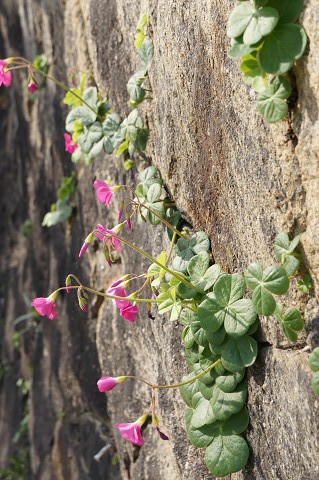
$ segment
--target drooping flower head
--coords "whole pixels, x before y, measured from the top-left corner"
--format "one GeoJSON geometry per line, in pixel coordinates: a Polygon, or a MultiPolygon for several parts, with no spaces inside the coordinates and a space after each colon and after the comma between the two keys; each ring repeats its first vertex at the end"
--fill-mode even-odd
{"type": "Polygon", "coordinates": [[[68,133],[64,133],[65,147],[65,151],[66,151],[72,154],[78,147],[77,143],[73,142],[70,135],[68,133]]]}
{"type": "Polygon", "coordinates": [[[86,292],[81,288],[78,288],[77,290],[77,294],[79,306],[82,311],[87,312],[88,312],[87,302],[88,296],[86,292]]]}
{"type": "Polygon", "coordinates": [[[0,87],[2,84],[6,87],[9,87],[11,83],[12,79],[12,75],[11,71],[6,71],[6,67],[10,62],[10,60],[8,59],[0,59],[0,87]]]}
{"type": "Polygon", "coordinates": [[[46,316],[51,320],[52,320],[57,317],[57,315],[54,309],[57,306],[54,302],[57,297],[58,293],[59,292],[55,292],[46,298],[42,297],[35,298],[31,303],[32,306],[36,309],[37,313],[41,316],[46,316]]]}
{"type": "Polygon", "coordinates": [[[159,424],[157,416],[154,413],[152,416],[152,422],[155,429],[157,433],[162,440],[169,440],[168,436],[162,432],[160,430],[158,426],[159,424]]]}
{"type": "Polygon", "coordinates": [[[112,390],[118,383],[120,383],[124,382],[127,378],[126,376],[114,377],[105,376],[100,378],[97,383],[98,388],[100,392],[104,392],[112,390]]]}
{"type": "Polygon", "coordinates": [[[128,301],[124,302],[120,308],[120,315],[126,320],[131,323],[135,322],[138,311],[139,311],[137,306],[128,301]]]}
{"type": "Polygon", "coordinates": [[[38,85],[34,78],[31,78],[30,83],[29,81],[28,86],[30,94],[31,94],[35,93],[38,89],[38,85]]]}
{"type": "Polygon", "coordinates": [[[95,180],[93,185],[95,190],[96,190],[96,194],[98,201],[106,206],[110,204],[113,194],[122,188],[120,185],[114,186],[110,186],[107,182],[100,180],[96,179],[98,180],[95,180]]]}
{"type": "Polygon", "coordinates": [[[147,420],[148,414],[146,414],[141,417],[135,422],[131,423],[118,423],[114,425],[119,431],[120,435],[125,439],[136,445],[142,446],[144,444],[144,440],[141,433],[141,427],[145,422],[147,420]]]}

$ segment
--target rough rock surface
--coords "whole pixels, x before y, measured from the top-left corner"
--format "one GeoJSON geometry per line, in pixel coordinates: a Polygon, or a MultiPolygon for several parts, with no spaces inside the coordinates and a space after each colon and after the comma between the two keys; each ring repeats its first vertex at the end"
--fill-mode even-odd
{"type": "MultiPolygon", "coordinates": [[[[251,260],[267,264],[274,262],[273,241],[277,231],[302,232],[302,259],[316,286],[309,296],[294,294],[286,301],[301,308],[307,321],[306,331],[295,346],[286,341],[274,319],[263,320],[258,335],[261,346],[257,362],[248,372],[250,425],[246,435],[252,452],[246,469],[229,477],[235,480],[265,479],[314,480],[318,478],[318,403],[310,388],[307,345],[313,348],[319,345],[318,287],[319,275],[318,185],[319,15],[315,0],[307,0],[300,19],[310,39],[307,53],[294,68],[299,99],[293,113],[293,128],[299,140],[296,147],[286,140],[287,122],[268,126],[256,111],[254,97],[241,80],[238,64],[226,57],[228,42],[224,28],[234,2],[209,0],[89,0],[2,0],[0,7],[0,57],[19,55],[31,58],[43,50],[49,59],[51,73],[67,83],[69,74],[90,71],[100,91],[108,93],[112,108],[123,116],[128,113],[126,81],[136,68],[137,58],[133,43],[135,25],[141,11],[149,11],[150,29],[156,51],[150,73],[153,101],[140,108],[152,132],[146,156],[159,167],[167,188],[188,221],[197,229],[210,234],[214,259],[230,271],[243,271],[251,260]]],[[[94,177],[109,176],[116,182],[136,183],[136,172],[124,173],[121,159],[99,158],[92,167],[79,166],[76,214],[71,222],[45,230],[39,225],[53,202],[63,174],[70,173],[69,155],[63,152],[63,126],[67,108],[62,105],[63,93],[50,82],[33,103],[26,94],[26,75],[15,72],[13,89],[0,89],[1,173],[1,285],[0,468],[17,449],[11,440],[24,415],[25,399],[16,386],[17,378],[31,379],[29,431],[32,479],[54,479],[211,480],[201,452],[189,445],[184,428],[184,405],[177,390],[158,393],[158,417],[171,442],[161,442],[149,425],[144,434],[146,442],[142,449],[121,440],[110,424],[134,420],[148,408],[148,391],[130,380],[104,398],[94,384],[101,374],[137,374],[156,383],[174,383],[187,371],[180,340],[181,326],[160,316],[151,322],[144,311],[137,323],[131,326],[118,317],[112,304],[93,299],[88,317],[79,311],[74,296],[59,300],[59,321],[39,320],[37,329],[26,332],[19,351],[12,346],[13,320],[25,311],[22,295],[45,296],[63,282],[69,271],[102,290],[123,273],[146,270],[148,263],[125,249],[119,262],[109,272],[100,251],[91,250],[81,263],[76,257],[80,244],[97,220],[108,225],[115,223],[114,213],[96,205],[91,186],[94,177]],[[121,469],[111,464],[112,450],[97,463],[92,457],[107,443],[116,444],[121,469]],[[20,231],[26,218],[32,221],[32,235],[26,238],[20,231]]],[[[149,227],[134,231],[130,238],[155,255],[167,242],[163,229],[149,227]]]]}

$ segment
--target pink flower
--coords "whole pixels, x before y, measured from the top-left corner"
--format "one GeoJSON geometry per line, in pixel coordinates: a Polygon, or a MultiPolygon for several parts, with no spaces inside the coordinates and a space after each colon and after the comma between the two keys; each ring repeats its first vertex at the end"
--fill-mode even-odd
{"type": "Polygon", "coordinates": [[[78,145],[74,142],[72,141],[71,137],[68,133],[64,133],[65,147],[65,151],[66,151],[72,154],[78,147],[78,145]]]}
{"type": "Polygon", "coordinates": [[[112,377],[106,376],[100,378],[97,383],[98,388],[100,392],[104,392],[112,390],[118,383],[121,383],[126,380],[127,377],[124,376],[120,377],[112,377]]]}
{"type": "Polygon", "coordinates": [[[106,182],[99,180],[95,180],[93,185],[96,191],[96,195],[99,202],[107,206],[110,204],[111,199],[113,195],[113,192],[111,188],[106,182]]]}
{"type": "Polygon", "coordinates": [[[11,83],[12,77],[11,71],[5,71],[5,66],[6,66],[8,62],[7,59],[2,60],[1,58],[0,61],[0,87],[3,83],[4,86],[9,87],[11,83]]]}
{"type": "Polygon", "coordinates": [[[40,297],[34,299],[31,303],[32,306],[36,309],[37,313],[41,316],[46,316],[51,320],[53,320],[57,315],[54,309],[56,305],[52,299],[51,296],[47,298],[40,297]]]}
{"type": "Polygon", "coordinates": [[[88,248],[89,247],[89,243],[85,242],[84,242],[81,248],[79,253],[79,257],[82,257],[88,248]]]}
{"type": "Polygon", "coordinates": [[[132,227],[130,218],[127,218],[126,223],[127,228],[129,232],[132,230],[132,227]]]}
{"type": "Polygon", "coordinates": [[[136,445],[142,446],[144,444],[144,440],[141,433],[141,427],[145,422],[148,416],[147,414],[138,419],[136,422],[130,423],[119,423],[115,424],[115,426],[119,431],[120,435],[125,439],[136,445]]]}
{"type": "Polygon", "coordinates": [[[101,224],[97,224],[97,232],[95,232],[96,236],[105,244],[112,249],[119,251],[120,249],[120,243],[118,239],[112,236],[112,235],[116,234],[116,232],[112,230],[105,229],[101,224]]]}
{"type": "Polygon", "coordinates": [[[138,315],[138,310],[137,306],[132,304],[128,301],[122,303],[124,304],[120,307],[120,315],[126,320],[131,323],[134,322],[135,322],[136,318],[137,313],[138,315]],[[124,303],[125,303],[127,304],[125,306],[124,303]]]}
{"type": "Polygon", "coordinates": [[[38,85],[34,79],[31,79],[31,80],[28,85],[29,90],[30,94],[32,94],[38,90],[38,85]]]}
{"type": "MultiPolygon", "coordinates": [[[[121,279],[114,282],[112,283],[110,287],[106,290],[106,293],[112,295],[122,297],[127,297],[128,295],[126,291],[121,284],[122,280],[123,279],[121,279]]],[[[119,309],[123,306],[126,306],[129,302],[126,300],[122,300],[114,299],[113,301],[119,309]]]]}

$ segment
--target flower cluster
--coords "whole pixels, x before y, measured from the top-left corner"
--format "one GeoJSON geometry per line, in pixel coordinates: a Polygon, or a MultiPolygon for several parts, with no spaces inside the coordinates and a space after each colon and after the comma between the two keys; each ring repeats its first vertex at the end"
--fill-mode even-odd
{"type": "MultiPolygon", "coordinates": [[[[120,311],[120,315],[129,322],[135,322],[137,313],[138,313],[138,309],[136,305],[127,300],[123,300],[115,299],[113,301],[120,311]]],[[[120,297],[129,297],[123,285],[123,280],[121,279],[112,283],[110,287],[106,291],[107,294],[114,295],[120,297]]]]}

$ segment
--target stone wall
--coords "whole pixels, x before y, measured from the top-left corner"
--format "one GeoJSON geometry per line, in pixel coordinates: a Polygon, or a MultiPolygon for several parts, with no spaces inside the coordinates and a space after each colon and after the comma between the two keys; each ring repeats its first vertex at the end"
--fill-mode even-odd
{"type": "MultiPolygon", "coordinates": [[[[319,16],[315,0],[307,0],[300,19],[310,39],[306,55],[293,67],[299,98],[293,113],[293,128],[298,138],[297,147],[286,141],[287,121],[269,127],[258,114],[249,88],[243,84],[237,63],[227,58],[226,21],[234,2],[210,0],[56,0],[2,0],[0,7],[0,57],[22,55],[30,59],[43,50],[49,58],[50,73],[66,82],[71,73],[90,72],[100,90],[108,94],[113,110],[124,116],[128,113],[126,81],[136,69],[137,58],[133,42],[135,26],[142,11],[147,11],[155,52],[150,73],[153,100],[140,108],[151,131],[146,158],[159,167],[168,191],[193,228],[210,234],[214,259],[230,272],[243,271],[251,260],[267,264],[274,262],[273,245],[275,234],[283,229],[291,234],[302,232],[302,259],[316,286],[310,295],[292,294],[288,303],[299,307],[305,315],[306,329],[295,346],[285,340],[274,318],[262,319],[262,327],[257,334],[261,349],[256,363],[248,372],[250,424],[246,435],[252,452],[246,470],[230,476],[234,480],[266,479],[318,479],[318,402],[311,391],[306,346],[318,347],[318,283],[319,277],[318,182],[319,16]]],[[[6,369],[0,384],[0,466],[4,466],[16,448],[10,441],[23,415],[24,399],[15,384],[19,377],[31,379],[29,431],[32,479],[61,479],[204,480],[214,478],[207,470],[202,453],[188,443],[184,423],[184,405],[177,391],[158,393],[158,417],[171,442],[161,442],[150,427],[144,432],[145,444],[141,450],[119,438],[111,424],[132,420],[144,413],[149,401],[147,390],[131,381],[104,396],[95,389],[99,375],[137,374],[159,384],[176,382],[187,371],[180,338],[182,327],[158,315],[153,322],[144,312],[133,326],[122,321],[111,304],[92,299],[88,316],[79,311],[74,295],[58,301],[59,321],[40,320],[37,330],[26,333],[20,353],[12,345],[13,319],[25,311],[22,295],[47,296],[72,272],[101,290],[123,273],[145,270],[149,264],[125,249],[120,262],[109,270],[100,251],[92,251],[80,262],[76,256],[84,238],[97,221],[110,226],[116,221],[111,211],[97,205],[92,190],[92,179],[110,176],[116,182],[136,183],[137,171],[124,172],[121,159],[101,157],[90,167],[79,165],[76,213],[72,221],[49,229],[40,228],[41,220],[54,201],[62,176],[73,169],[63,146],[64,120],[68,110],[62,103],[63,93],[50,82],[33,103],[28,100],[25,74],[14,73],[14,87],[0,92],[1,210],[1,360],[6,369]],[[121,467],[111,465],[112,450],[98,463],[92,457],[107,443],[115,444],[121,467]],[[20,232],[25,219],[32,220],[32,235],[26,239],[20,232]]],[[[130,238],[155,255],[167,243],[165,231],[150,226],[134,230],[130,238]]]]}

